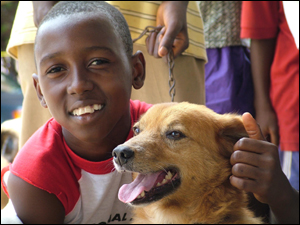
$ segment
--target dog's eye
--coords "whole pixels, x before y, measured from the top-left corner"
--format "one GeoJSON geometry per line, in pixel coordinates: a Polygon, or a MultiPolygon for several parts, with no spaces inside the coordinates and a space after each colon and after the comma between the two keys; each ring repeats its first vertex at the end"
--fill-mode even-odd
{"type": "Polygon", "coordinates": [[[187,136],[184,135],[184,134],[178,131],[171,131],[167,133],[166,136],[168,139],[175,140],[179,140],[187,136]]]}
{"type": "Polygon", "coordinates": [[[134,134],[136,135],[140,133],[140,129],[137,127],[133,127],[134,134]]]}

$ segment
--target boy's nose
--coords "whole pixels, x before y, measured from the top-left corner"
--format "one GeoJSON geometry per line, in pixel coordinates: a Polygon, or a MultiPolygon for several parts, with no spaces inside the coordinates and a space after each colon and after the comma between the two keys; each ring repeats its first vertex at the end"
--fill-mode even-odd
{"type": "Polygon", "coordinates": [[[71,77],[71,83],[68,88],[67,90],[69,94],[81,94],[87,91],[89,91],[93,89],[93,82],[90,80],[89,79],[87,74],[82,71],[81,72],[77,70],[78,71],[74,71],[71,77]]]}

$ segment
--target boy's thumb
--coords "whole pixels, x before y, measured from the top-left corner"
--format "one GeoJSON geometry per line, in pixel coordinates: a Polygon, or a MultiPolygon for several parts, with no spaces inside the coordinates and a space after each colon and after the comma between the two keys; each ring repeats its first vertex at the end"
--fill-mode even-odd
{"type": "Polygon", "coordinates": [[[172,48],[174,41],[176,37],[179,32],[179,30],[176,30],[178,29],[171,26],[167,27],[169,28],[165,27],[162,27],[164,28],[160,31],[164,34],[162,38],[158,52],[159,56],[161,56],[162,57],[167,55],[172,48]]]}
{"type": "Polygon", "coordinates": [[[247,112],[242,115],[242,119],[245,129],[248,134],[250,138],[258,140],[265,140],[264,136],[262,134],[261,130],[259,126],[256,122],[256,121],[252,116],[250,113],[247,112]]]}

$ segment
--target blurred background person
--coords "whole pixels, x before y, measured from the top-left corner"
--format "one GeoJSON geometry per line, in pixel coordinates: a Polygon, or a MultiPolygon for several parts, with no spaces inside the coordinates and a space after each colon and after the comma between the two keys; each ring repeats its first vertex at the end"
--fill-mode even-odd
{"type": "Polygon", "coordinates": [[[245,112],[250,112],[254,117],[253,94],[253,86],[251,72],[250,57],[246,42],[242,41],[240,37],[240,33],[241,1],[200,1],[199,5],[204,24],[205,44],[207,54],[208,62],[205,66],[205,79],[206,101],[206,105],[218,113],[224,113],[235,112],[241,114],[245,112]]]}
{"type": "MultiPolygon", "coordinates": [[[[251,63],[254,86],[254,100],[256,115],[256,119],[260,126],[264,136],[268,138],[274,144],[279,145],[280,149],[279,153],[283,170],[293,187],[299,191],[299,51],[286,19],[282,1],[244,1],[242,6],[241,29],[241,38],[251,38],[251,63]]],[[[294,6],[298,8],[298,15],[294,15],[299,18],[299,2],[294,6]]]]}

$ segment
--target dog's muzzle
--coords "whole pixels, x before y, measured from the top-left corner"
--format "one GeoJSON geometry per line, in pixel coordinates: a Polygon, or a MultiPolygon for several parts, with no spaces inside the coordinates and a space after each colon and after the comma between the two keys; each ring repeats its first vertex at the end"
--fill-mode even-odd
{"type": "Polygon", "coordinates": [[[134,151],[132,150],[127,146],[123,145],[119,145],[113,150],[112,155],[114,159],[115,163],[116,163],[120,166],[124,165],[125,164],[129,161],[133,159],[134,157],[134,151]]]}

